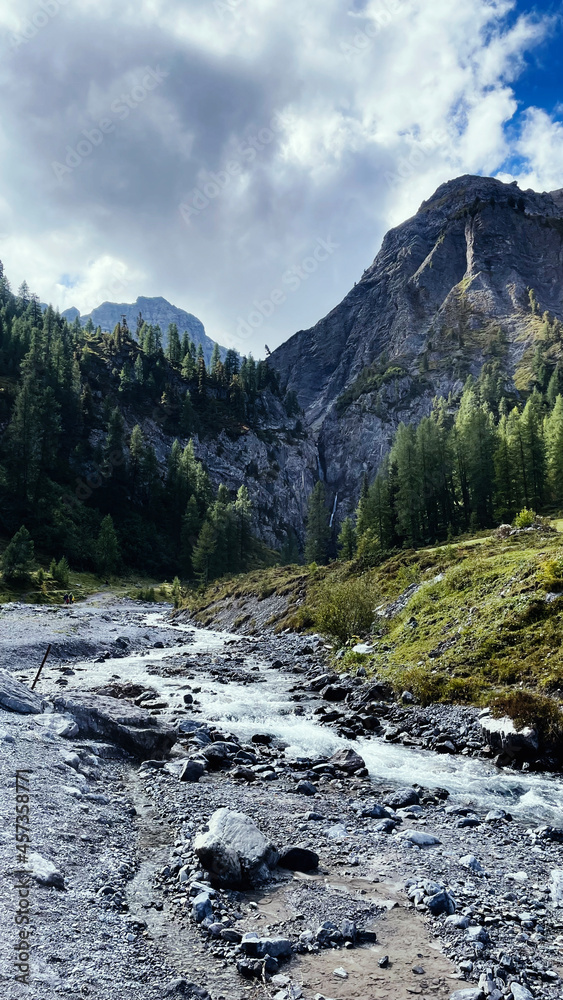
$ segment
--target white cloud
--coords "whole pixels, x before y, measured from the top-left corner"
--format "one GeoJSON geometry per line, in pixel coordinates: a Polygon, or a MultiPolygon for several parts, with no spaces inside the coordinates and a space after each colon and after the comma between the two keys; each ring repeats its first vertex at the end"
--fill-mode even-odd
{"type": "MultiPolygon", "coordinates": [[[[343,0],[190,0],[189,6],[179,0],[84,0],[63,4],[52,22],[0,63],[5,89],[1,107],[0,170],[5,201],[0,203],[0,253],[15,284],[25,277],[44,299],[89,311],[99,298],[133,299],[140,294],[162,294],[201,317],[213,337],[234,342],[238,318],[275,287],[286,269],[301,262],[317,238],[333,238],[341,247],[260,329],[252,348],[258,353],[318,319],[344,295],[374,256],[386,228],[412,214],[440,183],[460,173],[498,172],[511,153],[526,159],[526,184],[551,187],[563,184],[561,126],[535,108],[528,113],[520,139],[508,139],[505,126],[518,109],[512,86],[522,68],[524,54],[541,40],[552,21],[521,17],[509,27],[503,17],[516,6],[511,0],[368,0],[361,11],[343,0]],[[68,175],[56,182],[51,165],[107,114],[116,128],[68,175]],[[162,68],[169,76],[122,120],[111,109],[116,97],[132,91],[147,66],[162,68]],[[178,210],[216,175],[224,178],[229,162],[240,166],[186,225],[178,210]],[[277,112],[292,114],[273,138],[257,144],[277,112]],[[123,294],[107,294],[113,278],[127,282],[123,294]],[[76,283],[70,289],[59,279],[70,270],[76,283]]],[[[17,28],[13,4],[0,0],[0,26],[17,28]]],[[[17,17],[24,20],[38,8],[33,0],[22,0],[17,17]]]]}

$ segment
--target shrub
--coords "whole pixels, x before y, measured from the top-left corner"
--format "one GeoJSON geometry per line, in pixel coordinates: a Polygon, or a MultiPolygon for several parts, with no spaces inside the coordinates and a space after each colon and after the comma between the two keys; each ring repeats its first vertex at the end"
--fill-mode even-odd
{"type": "Polygon", "coordinates": [[[333,636],[343,643],[356,636],[362,636],[370,631],[374,618],[374,608],[379,595],[366,575],[323,587],[318,596],[313,612],[315,626],[325,633],[333,636]]]}
{"type": "Polygon", "coordinates": [[[518,528],[527,528],[532,527],[536,520],[536,513],[528,508],[523,508],[516,516],[514,522],[514,526],[518,528]]]}
{"type": "Polygon", "coordinates": [[[556,700],[545,695],[540,695],[526,689],[507,690],[495,696],[492,701],[491,708],[495,716],[509,716],[514,722],[517,729],[521,729],[527,726],[533,726],[543,738],[558,740],[563,740],[563,712],[560,705],[556,700]]]}
{"type": "Polygon", "coordinates": [[[149,588],[140,588],[136,596],[139,601],[150,602],[156,603],[158,601],[154,586],[149,588]]]}
{"type": "Polygon", "coordinates": [[[543,566],[540,575],[540,582],[549,590],[555,592],[563,589],[563,553],[547,561],[543,566]]]}

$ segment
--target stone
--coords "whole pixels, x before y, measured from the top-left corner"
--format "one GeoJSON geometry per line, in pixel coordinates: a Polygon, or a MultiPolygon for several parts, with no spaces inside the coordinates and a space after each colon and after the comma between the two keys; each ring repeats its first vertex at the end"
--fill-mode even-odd
{"type": "Polygon", "coordinates": [[[487,717],[481,720],[482,733],[485,740],[492,749],[500,753],[504,753],[513,758],[536,756],[539,748],[539,738],[536,730],[529,727],[517,730],[513,720],[506,716],[498,719],[487,717]]]}
{"type": "Polygon", "coordinates": [[[513,1000],[534,1000],[533,995],[529,989],[521,984],[515,981],[510,984],[513,1000]]]}
{"type": "Polygon", "coordinates": [[[207,918],[213,915],[212,903],[208,892],[205,891],[198,894],[194,899],[192,905],[192,914],[194,919],[197,923],[201,923],[207,918]]]}
{"type": "Polygon", "coordinates": [[[52,713],[34,715],[34,722],[46,730],[54,735],[65,738],[71,738],[78,735],[79,731],[78,727],[72,715],[52,713]]]}
{"type": "Polygon", "coordinates": [[[438,916],[442,914],[449,916],[454,914],[456,910],[456,903],[453,897],[444,889],[425,900],[426,904],[429,910],[434,916],[438,916]]]}
{"type": "Polygon", "coordinates": [[[326,700],[330,702],[340,702],[344,701],[348,693],[348,688],[338,685],[331,684],[326,686],[321,692],[321,696],[326,700]]]}
{"type": "Polygon", "coordinates": [[[450,1000],[485,1000],[485,995],[480,988],[473,987],[473,988],[464,989],[456,991],[451,995],[450,1000]]]}
{"type": "Polygon", "coordinates": [[[207,830],[196,837],[194,843],[194,850],[204,868],[222,884],[232,886],[248,883],[252,884],[262,882],[269,874],[269,868],[277,862],[278,854],[251,819],[242,813],[222,808],[211,815],[207,830]]]}
{"type": "Polygon", "coordinates": [[[209,994],[205,989],[183,979],[176,979],[166,984],[163,988],[163,995],[167,997],[184,997],[188,1000],[212,1000],[209,994]]]}
{"type": "Polygon", "coordinates": [[[262,745],[267,746],[271,744],[273,740],[272,736],[268,734],[254,734],[251,738],[251,742],[257,745],[262,745]]]}
{"type": "Polygon", "coordinates": [[[416,846],[423,847],[439,845],[442,842],[433,835],[424,832],[420,830],[415,830],[410,829],[399,832],[397,835],[397,839],[408,841],[416,846]]]}
{"type": "Polygon", "coordinates": [[[361,813],[362,817],[381,819],[387,818],[389,817],[389,813],[387,809],[381,805],[375,803],[374,805],[364,808],[361,813]]]}
{"type": "Polygon", "coordinates": [[[0,707],[12,712],[20,714],[33,714],[38,715],[42,713],[46,703],[42,698],[25,685],[13,677],[6,671],[0,669],[0,707]]]}
{"type": "Polygon", "coordinates": [[[313,796],[317,794],[317,789],[315,785],[311,782],[307,780],[302,780],[298,782],[296,788],[296,792],[299,794],[309,796],[313,796]]]}
{"type": "Polygon", "coordinates": [[[476,873],[483,873],[484,870],[481,865],[477,858],[473,855],[465,855],[460,860],[460,864],[476,873]]]}
{"type": "Polygon", "coordinates": [[[26,867],[33,878],[41,885],[54,887],[61,890],[65,889],[65,882],[62,874],[52,862],[46,859],[36,852],[29,854],[26,867]]]}
{"type": "Polygon", "coordinates": [[[238,766],[231,772],[231,776],[236,780],[245,781],[249,783],[256,781],[257,776],[255,772],[249,768],[244,766],[238,766]]]}
{"type": "Polygon", "coordinates": [[[384,969],[388,967],[389,965],[389,956],[387,955],[378,960],[378,964],[380,968],[384,969]]]}
{"type": "Polygon", "coordinates": [[[391,834],[396,829],[398,825],[397,821],[390,818],[386,818],[378,822],[374,827],[374,832],[379,833],[387,834],[391,834]]]}
{"type": "Polygon", "coordinates": [[[262,958],[267,955],[273,958],[287,958],[291,957],[292,951],[292,946],[289,939],[281,937],[259,937],[254,931],[243,935],[241,943],[241,950],[251,957],[262,958]]]}
{"type": "Polygon", "coordinates": [[[155,717],[148,712],[125,701],[106,696],[84,693],[73,692],[66,695],[56,697],[54,704],[57,710],[69,712],[77,723],[80,736],[98,737],[115,743],[137,757],[158,757],[166,755],[176,741],[176,734],[173,730],[158,723],[155,717]]]}
{"type": "Polygon", "coordinates": [[[550,892],[552,901],[555,907],[559,908],[563,908],[563,869],[556,869],[551,872],[550,892]]]}
{"type": "Polygon", "coordinates": [[[306,872],[316,869],[318,867],[319,857],[314,851],[301,847],[288,848],[282,852],[278,863],[280,867],[295,871],[306,872]]]}
{"type": "Polygon", "coordinates": [[[478,943],[487,944],[489,939],[487,933],[482,926],[477,925],[468,927],[466,931],[466,940],[472,943],[478,943]]]}
{"type": "Polygon", "coordinates": [[[401,788],[386,799],[384,804],[395,810],[413,805],[419,804],[419,793],[413,788],[401,788]]]}
{"type": "Polygon", "coordinates": [[[196,783],[202,777],[206,770],[205,766],[202,762],[194,760],[188,760],[183,764],[179,774],[179,780],[185,782],[196,783]]]}
{"type": "Polygon", "coordinates": [[[345,980],[349,978],[348,972],[342,967],[339,967],[333,970],[333,975],[342,980],[345,980]]]}
{"type": "Polygon", "coordinates": [[[361,756],[351,749],[343,749],[334,754],[329,760],[329,764],[340,770],[342,770],[349,774],[353,774],[365,768],[366,766],[365,762],[361,756]]]}

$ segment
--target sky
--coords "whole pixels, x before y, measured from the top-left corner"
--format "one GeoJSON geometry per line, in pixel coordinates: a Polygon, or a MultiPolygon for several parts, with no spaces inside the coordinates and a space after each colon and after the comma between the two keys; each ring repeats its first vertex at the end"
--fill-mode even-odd
{"type": "Polygon", "coordinates": [[[376,255],[386,230],[411,216],[442,182],[465,173],[491,175],[542,191],[563,187],[562,3],[491,0],[188,0],[0,0],[0,257],[15,290],[25,278],[33,291],[62,310],[74,305],[84,314],[103,301],[132,302],[140,295],[163,297],[200,317],[212,339],[258,357],[319,320],[342,299],[376,255]]]}

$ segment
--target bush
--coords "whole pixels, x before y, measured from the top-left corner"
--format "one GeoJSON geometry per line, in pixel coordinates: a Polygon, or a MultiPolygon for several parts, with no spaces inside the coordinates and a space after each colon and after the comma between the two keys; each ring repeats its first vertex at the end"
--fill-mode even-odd
{"type": "Polygon", "coordinates": [[[526,689],[508,690],[499,694],[492,699],[491,708],[496,717],[507,715],[513,720],[517,729],[521,729],[527,726],[535,727],[542,738],[559,741],[563,739],[563,712],[559,703],[554,699],[544,695],[540,695],[526,689]]]}
{"type": "Polygon", "coordinates": [[[516,516],[514,523],[515,528],[528,528],[533,526],[537,519],[536,513],[528,508],[523,508],[516,516]]]}
{"type": "Polygon", "coordinates": [[[314,624],[321,631],[336,638],[343,643],[356,636],[362,636],[370,631],[374,618],[374,607],[378,599],[378,594],[367,576],[362,576],[326,586],[319,593],[313,612],[314,624]]]}
{"type": "Polygon", "coordinates": [[[563,590],[563,554],[549,560],[543,565],[540,576],[541,583],[549,590],[555,592],[563,590]]]}
{"type": "Polygon", "coordinates": [[[149,588],[140,588],[136,596],[139,601],[156,603],[158,600],[154,586],[149,588]]]}

